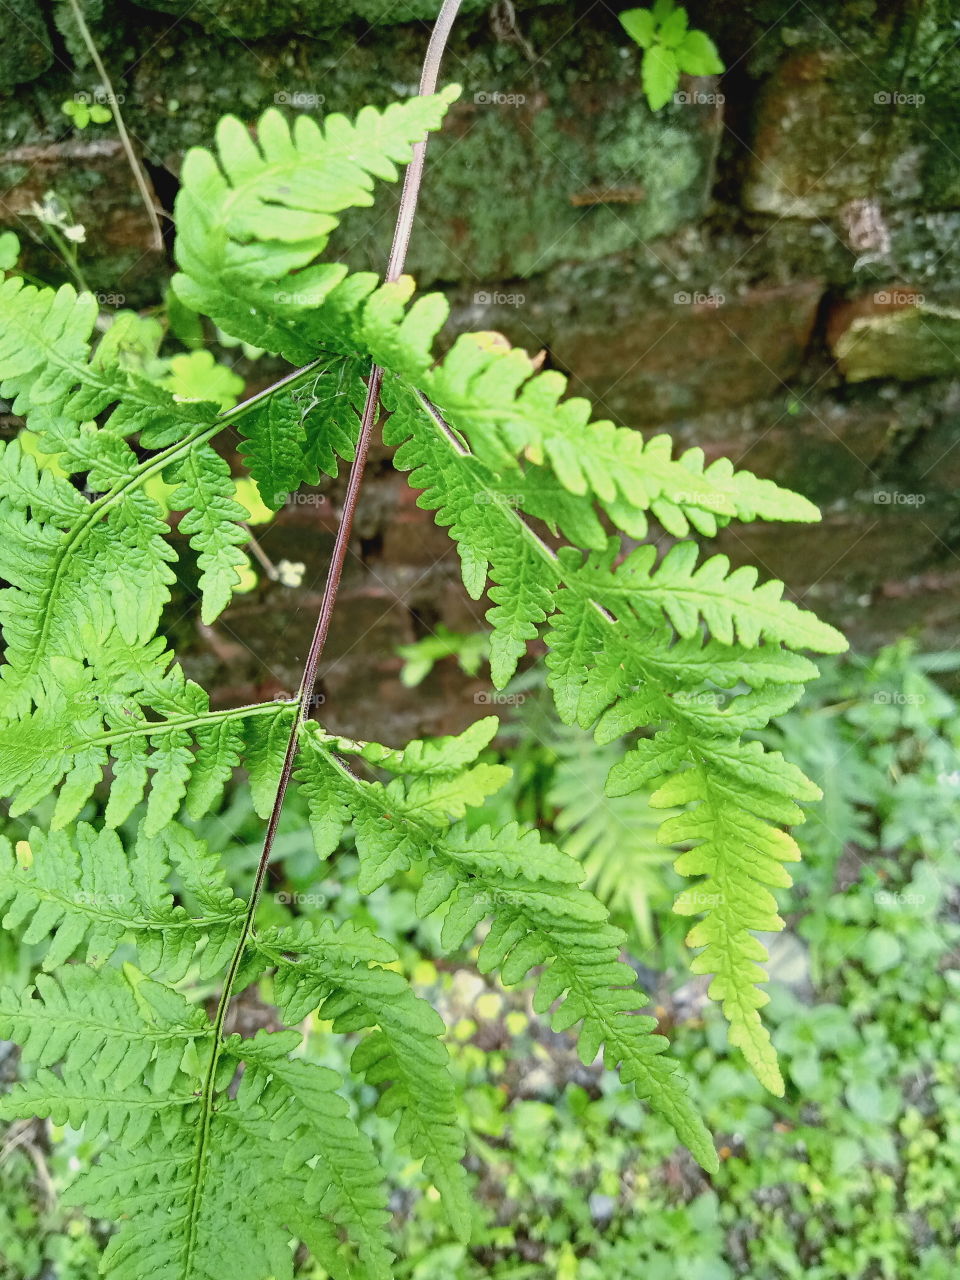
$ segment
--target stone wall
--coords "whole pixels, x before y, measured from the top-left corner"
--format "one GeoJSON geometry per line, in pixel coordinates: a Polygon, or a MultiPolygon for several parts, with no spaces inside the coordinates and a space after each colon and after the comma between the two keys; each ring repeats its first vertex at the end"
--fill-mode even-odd
{"type": "MultiPolygon", "coordinates": [[[[445,67],[465,88],[432,152],[409,266],[423,284],[446,289],[454,305],[449,329],[499,329],[564,370],[605,416],[645,432],[665,431],[799,489],[825,508],[820,528],[728,527],[713,547],[786,580],[794,596],[824,612],[865,648],[914,629],[929,647],[953,647],[960,594],[960,427],[955,410],[960,402],[960,112],[960,9],[955,0],[875,0],[690,4],[691,21],[714,36],[728,70],[722,78],[684,81],[679,100],[654,116],[640,94],[638,53],[604,4],[466,3],[445,67]]],[[[209,140],[215,120],[228,109],[248,120],[274,101],[326,114],[411,92],[437,0],[209,0],[157,0],[140,5],[92,1],[87,15],[161,204],[170,208],[185,148],[209,140]]],[[[99,85],[75,32],[36,0],[13,0],[0,59],[0,221],[28,241],[28,268],[43,279],[62,279],[63,268],[31,232],[30,206],[51,188],[92,235],[80,254],[90,286],[140,307],[158,300],[171,267],[150,244],[150,230],[111,124],[76,132],[59,104],[99,85]]],[[[381,453],[375,456],[323,680],[329,722],[360,733],[448,728],[473,718],[483,687],[444,663],[418,692],[398,690],[396,646],[444,625],[473,631],[483,616],[460,589],[455,556],[381,453]]],[[[186,639],[196,636],[195,670],[227,699],[247,698],[295,684],[331,545],[339,482],[316,503],[289,507],[262,539],[269,556],[306,562],[302,590],[263,584],[205,632],[191,615],[174,623],[186,639]]],[[[382,266],[388,249],[394,193],[343,225],[335,247],[355,266],[382,266]]],[[[270,379],[269,366],[239,362],[252,390],[270,379]]]]}

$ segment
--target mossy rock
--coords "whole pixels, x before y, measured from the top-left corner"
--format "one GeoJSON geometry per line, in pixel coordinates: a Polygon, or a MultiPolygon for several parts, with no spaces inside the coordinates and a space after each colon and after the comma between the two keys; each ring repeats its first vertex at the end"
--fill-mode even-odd
{"type": "MultiPolygon", "coordinates": [[[[436,18],[440,9],[440,0],[309,0],[299,3],[286,0],[215,0],[198,7],[194,0],[149,0],[143,7],[192,19],[207,31],[237,39],[256,39],[282,33],[308,34],[342,26],[349,21],[373,25],[393,25],[415,21],[428,21],[436,18]]],[[[463,14],[490,7],[490,0],[463,0],[461,10],[463,14]]]]}
{"type": "MultiPolygon", "coordinates": [[[[445,63],[445,78],[456,78],[464,88],[443,132],[432,140],[420,216],[407,265],[422,282],[471,280],[479,283],[541,273],[557,262],[591,260],[628,250],[700,218],[708,201],[719,123],[711,109],[677,105],[653,115],[645,103],[639,81],[639,56],[611,14],[589,29],[575,26],[575,5],[532,8],[522,15],[527,52],[514,41],[493,39],[486,13],[467,14],[456,28],[445,63]]],[[[189,145],[209,145],[217,119],[227,110],[251,125],[266,107],[277,105],[287,114],[305,110],[320,119],[335,110],[352,116],[365,101],[381,106],[415,91],[428,32],[422,23],[367,31],[355,42],[339,30],[310,38],[261,40],[253,48],[237,42],[216,42],[185,26],[155,45],[138,64],[124,110],[131,131],[175,172],[189,145]]],[[[354,266],[383,270],[398,189],[382,186],[373,209],[349,211],[329,250],[354,266]]]]}
{"type": "Polygon", "coordinates": [[[54,56],[46,20],[35,0],[6,0],[4,18],[4,35],[0,45],[0,90],[33,80],[44,73],[52,65],[54,56]]]}
{"type": "Polygon", "coordinates": [[[855,317],[834,342],[834,353],[845,379],[853,383],[886,377],[904,381],[957,375],[960,371],[960,309],[927,303],[896,309],[888,308],[855,317]]]}

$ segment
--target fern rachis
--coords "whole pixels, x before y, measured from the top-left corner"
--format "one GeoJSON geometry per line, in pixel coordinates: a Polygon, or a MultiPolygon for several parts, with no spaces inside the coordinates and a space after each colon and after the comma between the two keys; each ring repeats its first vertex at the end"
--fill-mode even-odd
{"type": "MultiPolygon", "coordinates": [[[[782,587],[715,557],[699,564],[689,530],[708,535],[732,519],[816,519],[806,500],[704,456],[590,418],[586,401],[563,397],[564,379],[479,334],[462,336],[441,360],[433,348],[447,305],[402,276],[403,234],[383,283],[321,258],[337,218],[410,159],[401,216],[408,229],[425,131],[439,127],[450,90],[322,125],[266,112],[254,138],[230,117],[217,130],[217,152],[191,152],[177,209],[178,297],[232,335],[305,365],[236,410],[179,398],[128,370],[109,334],[91,346],[96,309],[89,295],[32,288],[13,276],[0,287],[0,389],[38,435],[45,457],[38,463],[15,442],[0,451],[0,516],[4,545],[1,787],[21,813],[57,791],[50,827],[0,851],[3,922],[45,953],[33,988],[0,994],[0,1035],[17,1039],[32,1073],[0,1102],[0,1118],[37,1114],[107,1136],[110,1146],[70,1193],[120,1226],[105,1251],[104,1270],[119,1277],[194,1280],[223,1275],[241,1253],[254,1280],[292,1275],[291,1237],[303,1240],[333,1277],[391,1275],[387,1204],[375,1151],[338,1093],[338,1076],[308,1060],[297,1030],[227,1034],[231,999],[268,975],[285,1024],[316,1013],[356,1041],[351,1068],[378,1089],[401,1144],[438,1189],[456,1235],[470,1238],[470,1196],[441,1020],[394,969],[395,952],[367,928],[328,921],[260,928],[257,907],[288,782],[303,788],[318,858],[330,858],[350,830],[363,894],[412,869],[421,877],[417,912],[443,912],[443,945],[456,952],[484,929],[478,964],[512,984],[536,975],[536,1007],[559,1032],[575,1028],[583,1061],[602,1060],[666,1117],[706,1169],[717,1167],[712,1143],[624,961],[622,936],[583,882],[580,862],[516,824],[474,829],[465,815],[505,783],[505,769],[478,758],[498,728],[492,717],[456,737],[392,748],[332,736],[307,717],[373,427],[382,406],[397,462],[458,546],[466,589],[478,600],[489,587],[492,679],[503,688],[532,639],[546,640],[550,684],[562,719],[606,743],[627,737],[606,782],[612,796],[654,791],[649,803],[673,809],[660,838],[684,845],[676,870],[696,879],[675,909],[704,917],[687,937],[731,1023],[731,1038],[770,1089],[783,1088],[760,1014],[763,951],[753,932],[779,927],[773,895],[797,849],[785,831],[817,789],[756,737],[817,672],[797,650],[840,651],[836,631],[782,598],[782,587]],[[163,510],[145,487],[162,475],[201,573],[202,616],[209,621],[229,604],[246,535],[232,475],[211,444],[232,423],[266,505],[349,461],[348,491],[317,628],[296,698],[222,711],[182,671],[158,630],[174,557],[163,510]],[[219,859],[178,818],[208,813],[240,764],[267,832],[250,897],[234,895],[219,859]],[[624,552],[624,539],[645,538],[651,516],[680,541],[658,562],[650,545],[624,552]],[[109,770],[113,780],[102,820],[77,822],[109,770]],[[209,1018],[197,983],[217,982],[220,999],[209,1018]]],[[[430,81],[455,4],[446,3],[427,62],[430,81]]]]}

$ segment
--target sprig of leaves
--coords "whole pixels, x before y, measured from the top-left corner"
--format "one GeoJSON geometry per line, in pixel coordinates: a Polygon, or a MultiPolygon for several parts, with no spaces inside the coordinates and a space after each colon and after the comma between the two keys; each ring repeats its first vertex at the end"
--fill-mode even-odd
{"type": "Polygon", "coordinates": [[[627,10],[620,15],[621,24],[643,51],[641,73],[644,91],[651,109],[659,110],[669,102],[677,89],[681,73],[697,76],[715,75],[723,72],[724,66],[714,42],[704,31],[689,28],[686,8],[672,4],[674,0],[657,0],[650,9],[639,8],[627,10]]]}

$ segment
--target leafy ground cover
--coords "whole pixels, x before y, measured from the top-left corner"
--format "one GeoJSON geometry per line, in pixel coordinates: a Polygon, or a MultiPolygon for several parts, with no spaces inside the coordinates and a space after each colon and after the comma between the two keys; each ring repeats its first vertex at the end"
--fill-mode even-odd
{"type": "MultiPolygon", "coordinates": [[[[773,737],[827,792],[798,832],[805,858],[784,901],[789,929],[772,939],[771,1023],[788,1084],[784,1099],[774,1099],[749,1075],[682,949],[684,922],[668,909],[680,882],[652,835],[656,824],[640,797],[604,801],[595,783],[610,766],[552,721],[532,677],[517,683],[516,712],[503,737],[516,779],[475,821],[517,815],[539,823],[586,863],[594,884],[630,936],[630,958],[658,1001],[657,1013],[696,1085],[697,1101],[719,1141],[720,1172],[707,1178],[659,1121],[609,1074],[580,1064],[570,1039],[532,1021],[527,987],[507,990],[477,972],[469,950],[440,966],[421,957],[437,945],[413,912],[416,879],[400,877],[360,903],[344,851],[319,880],[302,809],[286,814],[264,916],[284,924],[293,916],[352,918],[362,911],[400,951],[400,966],[447,1017],[475,1190],[476,1239],[469,1249],[451,1237],[437,1201],[414,1190],[413,1170],[394,1155],[397,1276],[417,1280],[615,1280],[638,1273],[651,1280],[897,1278],[948,1280],[960,1262],[955,1188],[960,1174],[960,1021],[955,964],[960,933],[960,849],[956,821],[960,791],[960,713],[946,660],[917,657],[906,643],[872,658],[837,661],[773,737]]],[[[102,1227],[60,1203],[77,1166],[89,1156],[80,1133],[34,1123],[13,1126],[0,1137],[0,1276],[5,1280],[93,1280],[102,1227]]],[[[242,884],[257,856],[259,825],[248,803],[238,795],[200,826],[213,845],[235,845],[231,873],[242,884]]],[[[31,948],[12,933],[1,944],[4,979],[25,984],[33,970],[31,948]]],[[[394,1121],[375,1115],[373,1090],[357,1085],[351,1103],[381,1149],[394,1121]]],[[[246,992],[237,1011],[247,1033],[275,1019],[268,989],[246,992]]],[[[338,1067],[349,1046],[318,1022],[310,1028],[309,1053],[338,1067]]],[[[0,1049],[0,1073],[15,1078],[16,1054],[0,1049]]],[[[8,835],[21,838],[20,823],[9,821],[8,835]]],[[[321,1276],[305,1258],[303,1275],[321,1276]]]]}

